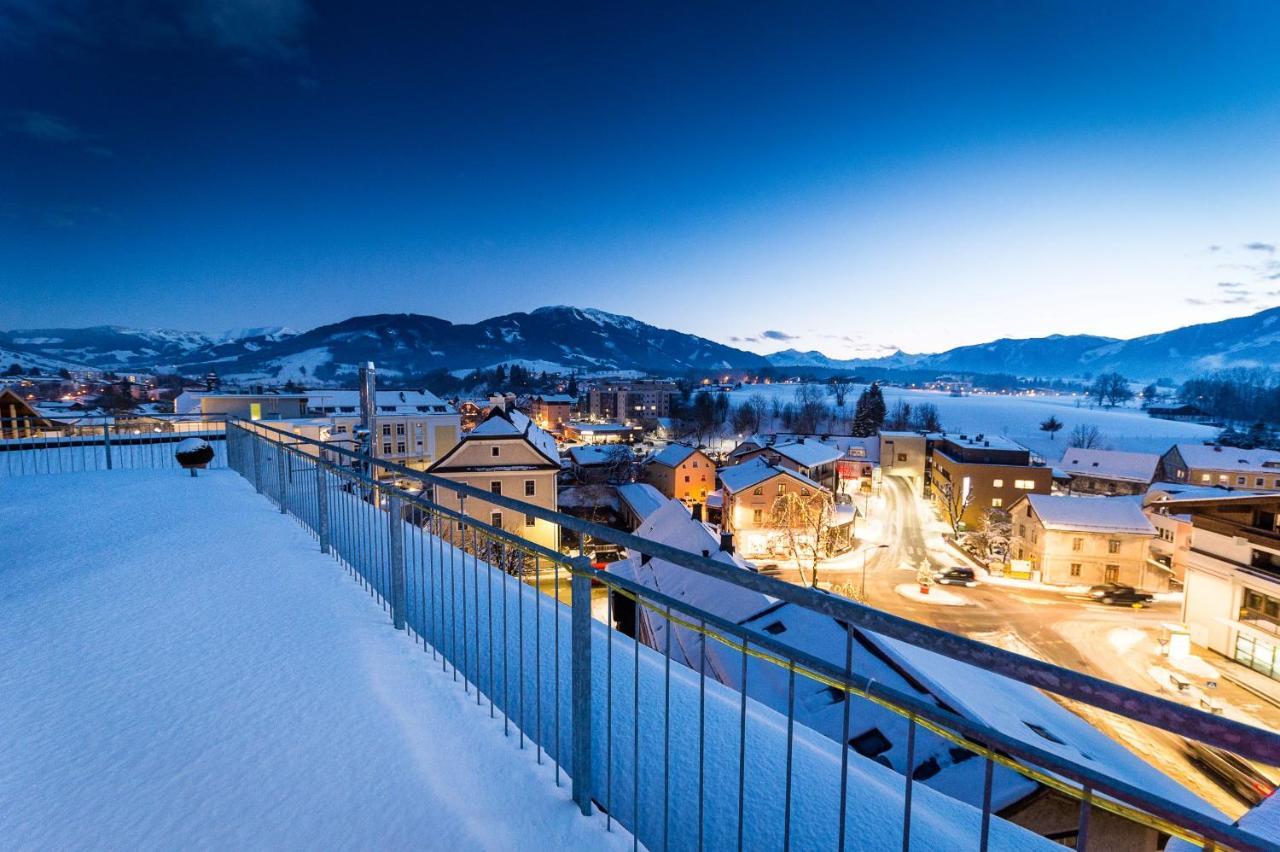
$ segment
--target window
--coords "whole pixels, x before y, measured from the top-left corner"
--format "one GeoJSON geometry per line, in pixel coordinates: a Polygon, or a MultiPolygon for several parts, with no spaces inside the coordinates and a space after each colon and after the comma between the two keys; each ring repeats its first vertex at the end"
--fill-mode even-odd
{"type": "Polygon", "coordinates": [[[1026,529],[1025,524],[1019,524],[1018,529],[1018,533],[1019,537],[1026,537],[1026,529]]]}
{"type": "Polygon", "coordinates": [[[1117,581],[1119,577],[1119,565],[1109,564],[1104,567],[1104,582],[1112,583],[1117,581]]]}
{"type": "Polygon", "coordinates": [[[763,496],[763,487],[756,487],[752,492],[754,496],[763,496]]]}
{"type": "Polygon", "coordinates": [[[1261,477],[1257,477],[1255,483],[1256,487],[1264,487],[1264,479],[1261,477]]]}
{"type": "Polygon", "coordinates": [[[384,455],[391,455],[391,444],[388,440],[388,442],[384,442],[382,446],[384,455]]]}
{"type": "Polygon", "coordinates": [[[753,524],[759,525],[763,523],[763,510],[759,509],[755,509],[753,512],[753,524]]]}
{"type": "Polygon", "coordinates": [[[993,498],[991,502],[992,507],[998,508],[1002,507],[1003,503],[1002,498],[993,498]]]}
{"type": "Polygon", "coordinates": [[[784,494],[786,489],[785,484],[780,482],[777,487],[777,493],[780,495],[784,494]]]}
{"type": "Polygon", "coordinates": [[[1014,487],[1023,490],[1032,490],[1035,488],[1035,484],[1034,480],[1025,480],[1019,479],[1014,481],[1014,487]]]}
{"type": "Polygon", "coordinates": [[[402,455],[406,453],[406,444],[402,439],[401,441],[397,441],[396,448],[397,453],[402,455]]]}
{"type": "Polygon", "coordinates": [[[1003,479],[994,479],[992,483],[993,487],[998,488],[1002,488],[1004,485],[1003,479]]]}
{"type": "Polygon", "coordinates": [[[1080,577],[1082,573],[1082,563],[1070,563],[1070,577],[1080,577]]]}
{"type": "Polygon", "coordinates": [[[391,437],[391,428],[390,424],[385,424],[381,426],[382,432],[383,437],[391,437]]]}
{"type": "Polygon", "coordinates": [[[1115,554],[1120,552],[1121,544],[1121,540],[1108,540],[1108,554],[1115,554]]]}
{"type": "Polygon", "coordinates": [[[502,512],[496,511],[491,513],[491,525],[498,528],[502,528],[503,522],[502,512]]]}
{"type": "Polygon", "coordinates": [[[524,525],[527,527],[532,527],[536,525],[536,520],[534,516],[530,514],[525,514],[524,519],[524,525]]]}
{"type": "Polygon", "coordinates": [[[502,491],[502,485],[501,481],[495,480],[490,482],[490,492],[497,495],[501,495],[502,491]]]}
{"type": "Polygon", "coordinates": [[[531,497],[536,495],[536,481],[531,479],[529,480],[525,480],[524,485],[524,493],[526,497],[531,497]]]}
{"type": "Polygon", "coordinates": [[[1204,482],[1211,482],[1211,475],[1207,473],[1201,475],[1201,480],[1204,482]]]}
{"type": "Polygon", "coordinates": [[[907,455],[904,453],[899,453],[897,456],[897,462],[907,462],[907,455]]]}
{"type": "Polygon", "coordinates": [[[403,436],[406,434],[405,429],[405,424],[401,423],[397,423],[395,428],[397,436],[403,436]]]}
{"type": "Polygon", "coordinates": [[[690,475],[685,474],[683,478],[685,483],[690,483],[691,479],[690,475]]]}
{"type": "Polygon", "coordinates": [[[500,447],[496,446],[491,446],[491,457],[500,457],[500,447]]]}
{"type": "Polygon", "coordinates": [[[1246,484],[1246,476],[1238,476],[1236,482],[1237,486],[1242,486],[1246,484]]]}
{"type": "Polygon", "coordinates": [[[1072,552],[1080,552],[1083,550],[1084,540],[1082,537],[1077,537],[1072,539],[1072,552]]]}

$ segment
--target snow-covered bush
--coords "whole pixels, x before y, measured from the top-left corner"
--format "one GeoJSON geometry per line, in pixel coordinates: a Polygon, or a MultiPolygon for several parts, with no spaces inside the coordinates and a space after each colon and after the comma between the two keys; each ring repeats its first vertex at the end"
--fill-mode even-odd
{"type": "Polygon", "coordinates": [[[190,469],[194,475],[196,469],[205,468],[214,457],[214,450],[209,442],[201,438],[192,437],[183,440],[177,444],[175,451],[175,457],[178,463],[185,469],[190,469]]]}

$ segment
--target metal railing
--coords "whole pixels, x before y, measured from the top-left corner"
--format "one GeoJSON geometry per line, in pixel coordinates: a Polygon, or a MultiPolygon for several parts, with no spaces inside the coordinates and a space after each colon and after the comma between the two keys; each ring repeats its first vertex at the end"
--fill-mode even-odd
{"type": "Polygon", "coordinates": [[[119,469],[178,468],[174,453],[177,443],[191,437],[203,438],[213,447],[215,455],[208,467],[225,467],[225,417],[126,414],[113,416],[0,418],[0,477],[119,469]]]}
{"type": "Polygon", "coordinates": [[[492,716],[502,715],[505,732],[550,764],[557,784],[567,783],[584,814],[597,807],[649,848],[844,848],[926,847],[963,833],[979,848],[1019,848],[1036,839],[997,814],[992,785],[1007,772],[1078,803],[1075,846],[1087,848],[1100,815],[1207,847],[1276,849],[1273,841],[1112,775],[860,673],[854,668],[851,630],[842,665],[618,575],[596,571],[581,551],[566,555],[468,514],[468,500],[548,521],[577,538],[608,542],[833,619],[1113,714],[1271,764],[1280,764],[1280,736],[901,618],[827,593],[791,584],[527,503],[286,432],[267,423],[230,419],[222,432],[225,463],[302,526],[385,608],[396,629],[403,629],[492,716]],[[906,723],[907,772],[898,774],[855,752],[849,739],[852,697],[890,711],[906,723]],[[912,753],[934,737],[977,759],[970,805],[934,789],[912,769],[912,753]],[[843,701],[843,741],[817,732],[796,719],[799,684],[818,684],[843,701]],[[627,634],[614,627],[623,601],[665,628],[665,647],[645,645],[638,625],[627,634]],[[745,682],[764,667],[782,673],[788,689],[780,707],[757,699],[745,682]],[[732,688],[709,675],[708,646],[740,660],[743,689],[732,688]],[[700,637],[700,660],[690,667],[672,660],[671,636],[678,629],[700,637]],[[893,832],[884,834],[885,802],[893,803],[893,832]],[[456,495],[456,510],[436,499],[444,489],[456,495]],[[420,484],[420,494],[398,488],[395,482],[420,484]]]}

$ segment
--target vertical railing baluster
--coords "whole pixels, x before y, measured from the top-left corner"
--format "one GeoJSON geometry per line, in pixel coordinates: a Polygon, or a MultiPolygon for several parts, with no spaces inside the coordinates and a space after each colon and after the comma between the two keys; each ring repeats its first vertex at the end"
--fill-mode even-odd
{"type": "MultiPolygon", "coordinates": [[[[572,796],[584,815],[591,814],[591,763],[592,713],[591,658],[592,643],[591,592],[592,569],[590,561],[582,555],[570,562],[571,578],[571,631],[570,635],[571,669],[570,673],[572,745],[572,757],[570,768],[572,775],[572,796]]],[[[557,765],[561,762],[558,752],[557,765]]]]}
{"type": "Polygon", "coordinates": [[[905,782],[902,845],[903,852],[909,852],[913,785],[913,778],[915,766],[916,718],[913,714],[908,717],[909,721],[905,768],[905,782]]]}

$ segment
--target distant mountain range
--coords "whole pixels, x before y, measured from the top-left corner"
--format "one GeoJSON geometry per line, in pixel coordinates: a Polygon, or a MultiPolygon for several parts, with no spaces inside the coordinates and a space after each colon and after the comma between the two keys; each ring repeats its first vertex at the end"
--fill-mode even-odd
{"type": "Polygon", "coordinates": [[[362,362],[375,360],[382,375],[408,383],[434,370],[462,371],[514,363],[549,372],[678,374],[693,371],[759,370],[765,367],[854,371],[861,368],[912,369],[959,373],[1003,373],[1042,378],[1074,378],[1115,370],[1135,380],[1181,379],[1221,368],[1280,365],[1280,307],[1248,316],[1124,340],[1086,335],[1001,340],[929,354],[896,353],[879,358],[836,360],[817,352],[781,351],[765,357],[686,333],[656,327],[625,316],[589,309],[555,306],[463,324],[417,314],[390,314],[356,317],[300,333],[284,328],[249,328],[214,334],[106,326],[76,329],[37,329],[0,332],[0,366],[15,362],[48,371],[62,368],[152,372],[169,370],[195,376],[213,370],[225,379],[246,382],[349,383],[362,362]]]}

